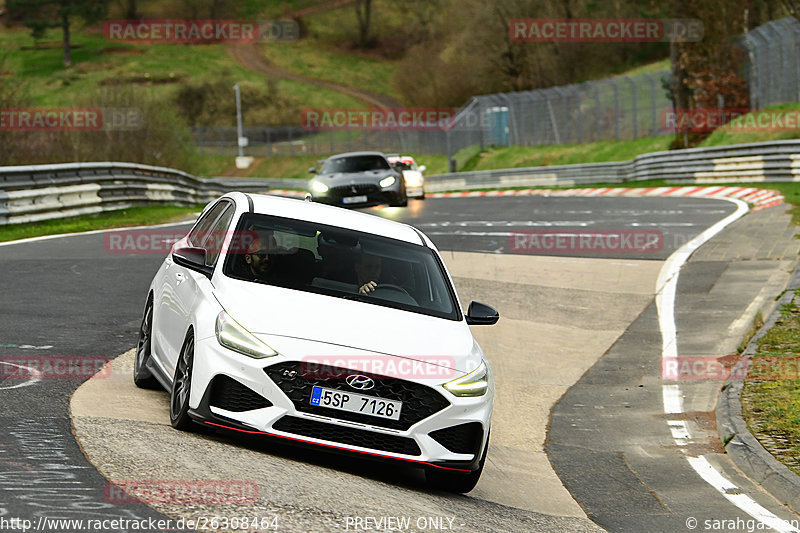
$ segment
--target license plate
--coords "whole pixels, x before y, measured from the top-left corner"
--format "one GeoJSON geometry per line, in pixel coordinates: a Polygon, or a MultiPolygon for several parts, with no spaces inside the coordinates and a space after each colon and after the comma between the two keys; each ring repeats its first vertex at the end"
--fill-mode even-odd
{"type": "Polygon", "coordinates": [[[346,204],[357,203],[362,203],[367,202],[367,196],[365,195],[362,195],[358,196],[346,197],[342,198],[342,202],[346,204]]]}
{"type": "Polygon", "coordinates": [[[343,391],[316,386],[314,386],[310,400],[311,405],[369,415],[386,419],[399,420],[402,405],[402,401],[395,401],[343,391]]]}

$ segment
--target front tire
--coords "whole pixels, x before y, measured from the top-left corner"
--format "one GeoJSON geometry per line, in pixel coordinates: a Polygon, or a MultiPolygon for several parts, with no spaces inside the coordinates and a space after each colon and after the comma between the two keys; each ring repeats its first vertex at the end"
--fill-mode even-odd
{"type": "Polygon", "coordinates": [[[397,201],[388,205],[391,207],[408,207],[408,199],[407,190],[404,181],[402,183],[402,187],[398,193],[397,201]]]}
{"type": "Polygon", "coordinates": [[[134,363],[133,374],[133,380],[135,385],[140,388],[147,389],[156,389],[160,388],[160,384],[147,367],[147,365],[152,355],[153,304],[152,297],[148,297],[143,316],[138,339],[134,363]]]}
{"type": "Polygon", "coordinates": [[[390,207],[407,207],[408,205],[408,197],[403,195],[402,199],[397,201],[397,202],[390,204],[390,207]]]}
{"type": "Polygon", "coordinates": [[[174,428],[182,431],[186,431],[190,430],[194,423],[188,414],[194,354],[194,342],[193,333],[189,332],[185,341],[176,365],[176,369],[170,396],[170,418],[171,424],[174,428]]]}
{"type": "Polygon", "coordinates": [[[482,473],[488,451],[489,436],[487,435],[486,443],[483,450],[478,469],[467,474],[460,473],[432,468],[426,470],[426,481],[428,485],[434,488],[449,492],[460,493],[467,493],[473,490],[477,484],[482,473]]]}

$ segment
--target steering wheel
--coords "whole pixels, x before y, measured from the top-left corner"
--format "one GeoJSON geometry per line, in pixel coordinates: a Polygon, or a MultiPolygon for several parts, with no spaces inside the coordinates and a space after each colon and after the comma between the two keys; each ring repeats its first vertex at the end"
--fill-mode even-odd
{"type": "Polygon", "coordinates": [[[400,292],[405,295],[410,297],[411,295],[403,288],[397,285],[385,283],[381,284],[378,284],[372,292],[374,292],[383,289],[387,289],[395,291],[400,292]]]}

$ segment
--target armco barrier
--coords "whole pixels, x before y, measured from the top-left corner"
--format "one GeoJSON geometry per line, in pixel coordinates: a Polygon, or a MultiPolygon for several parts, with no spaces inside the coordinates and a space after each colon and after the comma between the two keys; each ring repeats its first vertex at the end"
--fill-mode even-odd
{"type": "MultiPolygon", "coordinates": [[[[126,163],[103,162],[11,167],[0,167],[0,225],[35,221],[98,212],[141,204],[165,203],[174,204],[203,204],[231,190],[266,192],[273,188],[301,190],[306,186],[306,180],[243,178],[200,179],[178,170],[126,163]]],[[[641,155],[630,161],[506,169],[426,176],[425,192],[525,187],[572,186],[596,183],[625,183],[662,178],[671,184],[704,184],[800,181],[800,139],[669,151],[641,155]]],[[[302,193],[282,190],[278,193],[302,197],[302,193]]]]}
{"type": "Polygon", "coordinates": [[[168,168],[122,163],[102,162],[6,167],[0,167],[0,225],[35,221],[94,213],[138,205],[162,203],[176,205],[204,204],[229,191],[268,192],[270,188],[269,180],[259,179],[200,179],[183,172],[168,168]]]}
{"type": "Polygon", "coordinates": [[[489,188],[541,186],[571,186],[594,183],[622,183],[664,178],[671,183],[688,184],[711,184],[727,182],[765,182],[800,181],[800,139],[768,142],[659,152],[641,155],[630,161],[506,169],[434,175],[426,177],[426,192],[435,192],[489,188]]]}

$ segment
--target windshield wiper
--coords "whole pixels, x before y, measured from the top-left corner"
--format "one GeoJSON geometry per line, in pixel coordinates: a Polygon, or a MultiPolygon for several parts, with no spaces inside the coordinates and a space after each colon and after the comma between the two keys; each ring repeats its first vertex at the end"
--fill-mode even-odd
{"type": "Polygon", "coordinates": [[[340,293],[336,294],[332,294],[332,296],[343,299],[347,300],[356,301],[363,301],[363,296],[361,295],[355,294],[340,293]]]}

